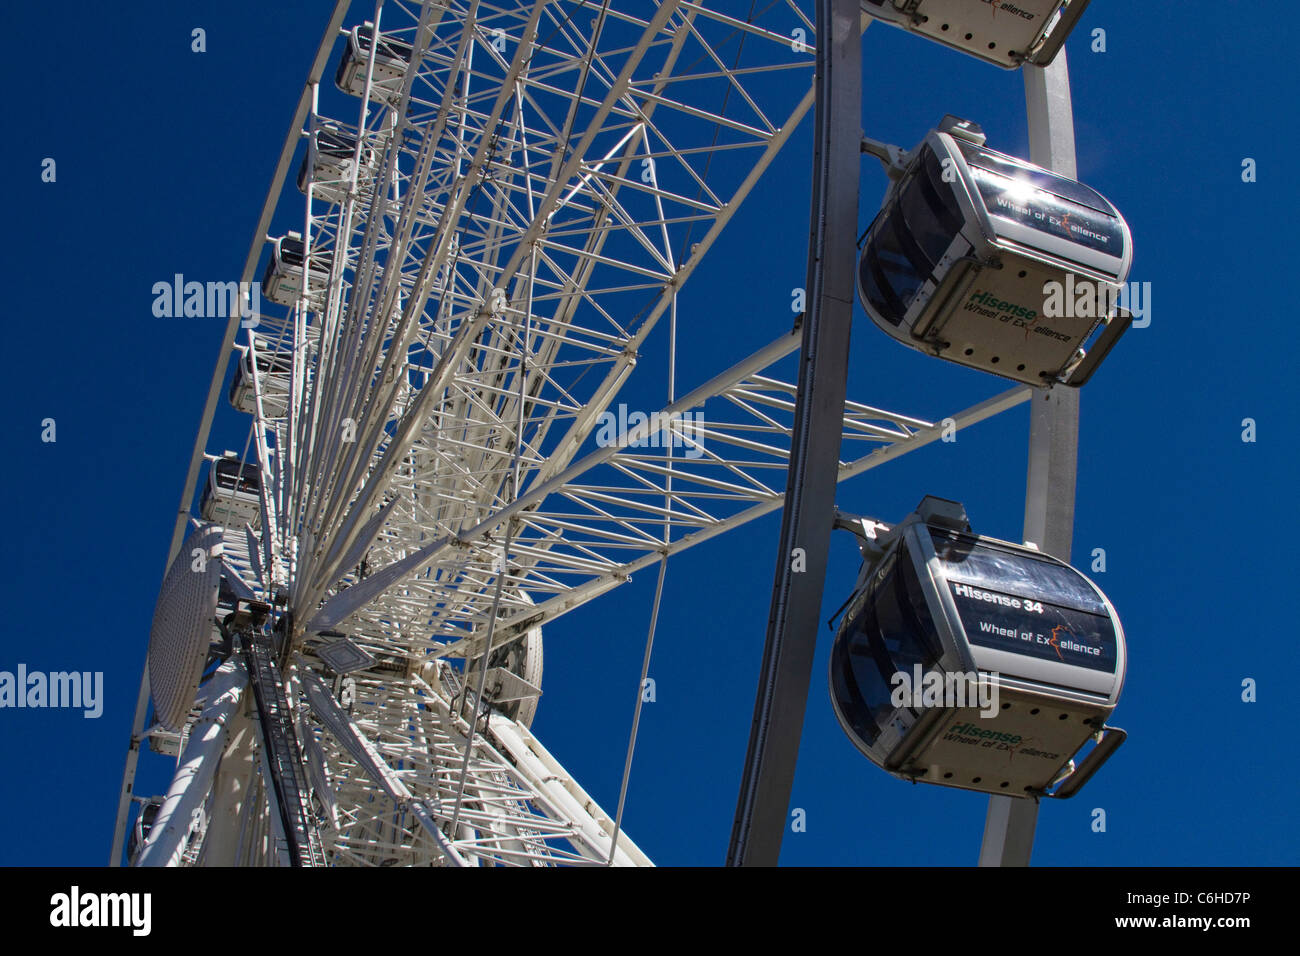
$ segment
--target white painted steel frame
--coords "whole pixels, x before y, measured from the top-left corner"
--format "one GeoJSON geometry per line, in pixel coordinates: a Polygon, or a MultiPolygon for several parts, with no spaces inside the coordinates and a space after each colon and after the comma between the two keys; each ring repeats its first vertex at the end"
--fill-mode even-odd
{"type": "MultiPolygon", "coordinates": [[[[296,145],[297,131],[307,114],[309,86],[320,76],[334,43],[334,38],[345,16],[350,0],[336,0],[299,101],[268,190],[245,262],[241,278],[244,283],[251,282],[262,245],[260,238],[267,228],[280,196],[281,190],[296,145]]],[[[200,469],[240,318],[237,312],[229,317],[210,383],[181,497],[165,567],[170,565],[179,547],[190,517],[190,511],[200,469]]],[[[148,673],[143,669],[120,790],[109,862],[110,867],[120,866],[127,821],[149,699],[148,673]]]]}
{"type": "MultiPolygon", "coordinates": [[[[399,807],[315,719],[299,725],[322,755],[329,852],[335,863],[604,863],[614,825],[527,731],[464,692],[462,663],[479,656],[490,626],[496,648],[617,586],[639,570],[781,507],[796,390],[770,370],[799,347],[798,334],[782,336],[664,408],[676,448],[639,446],[655,429],[632,427],[622,442],[583,453],[635,367],[639,349],[812,104],[812,47],[796,54],[784,27],[813,25],[789,0],[753,24],[695,4],[664,1],[647,18],[566,0],[379,2],[368,15],[381,32],[411,45],[411,67],[401,79],[355,101],[356,121],[322,116],[320,78],[342,18],[340,3],[308,79],[244,272],[251,278],[296,142],[327,121],[376,155],[375,171],[319,192],[308,182],[303,231],[305,261],[331,259],[329,279],[282,313],[273,305],[244,343],[253,353],[255,415],[243,458],[260,462],[264,480],[261,555],[241,537],[238,575],[262,600],[285,588],[303,666],[325,673],[313,651],[321,625],[344,630],[379,661],[349,684],[356,722],[417,800],[399,807]],[[262,371],[255,358],[263,350],[293,355],[292,375],[262,371]],[[736,52],[737,39],[765,54],[752,63],[736,52]],[[460,767],[468,766],[459,816],[460,767]]],[[[938,424],[850,401],[844,414],[844,480],[938,439],[938,424]]],[[[274,862],[274,818],[255,770],[243,782],[235,859],[249,865],[274,862]]],[[[1021,387],[951,416],[964,428],[1027,400],[1021,387]]],[[[623,835],[614,862],[649,862],[623,835]]],[[[299,676],[285,673],[291,708],[300,698],[299,676]]],[[[194,473],[212,420],[208,407],[200,431],[194,473]]],[[[212,385],[218,395],[225,368],[224,351],[212,385]]],[[[139,730],[123,785],[129,792],[139,730]]]]}
{"type": "MultiPolygon", "coordinates": [[[[1035,389],[1032,405],[1023,539],[1069,564],[1072,544],[1076,490],[1080,395],[1078,389],[1059,388],[1048,390],[1035,389]]],[[[1067,57],[1063,48],[1048,67],[1023,67],[1032,162],[1072,179],[1077,177],[1073,116],[1067,57]]],[[[979,859],[980,866],[1029,866],[1038,812],[1038,802],[994,795],[990,797],[979,859]]]]}

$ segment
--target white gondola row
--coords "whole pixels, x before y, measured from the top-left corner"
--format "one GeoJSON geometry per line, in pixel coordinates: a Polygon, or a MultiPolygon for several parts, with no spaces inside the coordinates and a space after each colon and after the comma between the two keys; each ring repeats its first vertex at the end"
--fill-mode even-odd
{"type": "MultiPolygon", "coordinates": [[[[865,310],[879,328],[911,348],[1031,385],[1084,384],[1129,324],[1116,305],[1132,261],[1131,235],[1125,220],[1105,198],[1085,185],[985,147],[982,130],[969,121],[949,117],[901,160],[891,160],[897,175],[863,243],[858,268],[858,293],[865,310]]],[[[893,148],[869,142],[863,146],[883,157],[898,154],[893,148]]]]}
{"type": "Polygon", "coordinates": [[[873,540],[860,533],[865,564],[838,630],[830,657],[830,690],[834,711],[846,735],[874,763],[902,779],[1019,797],[1071,796],[1126,738],[1124,731],[1104,726],[1118,701],[1127,668],[1124,634],[1115,610],[1095,584],[1069,565],[1029,547],[973,534],[960,504],[928,496],[907,520],[873,540]],[[1074,759],[1091,740],[1097,744],[1077,766],[1074,759]]]}
{"type": "Polygon", "coordinates": [[[1026,62],[1043,67],[1053,60],[1088,5],[1088,0],[893,0],[862,0],[862,9],[874,18],[900,27],[1007,69],[1013,69],[1026,62]]]}

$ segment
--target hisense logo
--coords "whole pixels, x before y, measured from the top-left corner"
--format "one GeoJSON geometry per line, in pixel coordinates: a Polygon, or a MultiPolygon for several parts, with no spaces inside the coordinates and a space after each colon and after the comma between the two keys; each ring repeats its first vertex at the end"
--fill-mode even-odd
{"type": "Polygon", "coordinates": [[[1021,743],[1023,739],[1022,735],[989,730],[967,722],[950,728],[949,733],[992,740],[1013,745],[1021,743]]]}
{"type": "Polygon", "coordinates": [[[1027,308],[1010,301],[1001,300],[996,296],[984,290],[976,290],[969,296],[965,309],[969,311],[976,311],[991,317],[1004,315],[1029,320],[1036,318],[1038,314],[1037,310],[1027,308]]]}

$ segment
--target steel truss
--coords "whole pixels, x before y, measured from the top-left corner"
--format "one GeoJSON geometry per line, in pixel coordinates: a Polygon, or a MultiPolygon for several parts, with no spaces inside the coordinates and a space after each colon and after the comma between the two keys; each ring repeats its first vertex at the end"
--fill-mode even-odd
{"type": "MultiPolygon", "coordinates": [[[[786,334],[610,439],[601,433],[644,344],[662,320],[692,322],[677,296],[813,104],[813,22],[790,0],[770,4],[751,21],[679,0],[655,3],[648,18],[586,2],[380,1],[369,16],[384,42],[364,44],[366,80],[353,117],[325,116],[318,82],[325,59],[318,56],[291,139],[328,129],[356,140],[353,161],[343,175],[309,180],[301,232],[305,255],[293,306],[268,306],[240,343],[252,353],[254,422],[244,455],[262,467],[262,532],[227,528],[231,568],[252,599],[274,606],[283,683],[327,861],[337,865],[529,865],[608,862],[614,825],[521,722],[502,713],[499,681],[477,700],[474,662],[515,642],[655,563],[782,507],[797,389],[773,368],[799,348],[799,333],[786,334]],[[344,635],[373,659],[359,670],[337,674],[319,655],[344,635]],[[262,353],[291,356],[291,372],[255,360],[262,353]],[[400,72],[378,54],[410,50],[400,72]],[[793,28],[805,30],[809,45],[791,44],[793,28]]],[[[206,837],[183,849],[197,862],[277,863],[273,778],[233,732],[219,773],[208,776],[206,837]]],[[[853,401],[844,407],[842,481],[940,438],[937,423],[853,401]]],[[[951,416],[960,429],[1028,400],[1031,390],[1018,387],[951,416]]],[[[632,842],[620,835],[613,863],[649,863],[632,842]]],[[[250,279],[270,216],[264,212],[244,279],[250,279]]],[[[291,151],[287,145],[267,207],[276,205],[291,151]]]]}

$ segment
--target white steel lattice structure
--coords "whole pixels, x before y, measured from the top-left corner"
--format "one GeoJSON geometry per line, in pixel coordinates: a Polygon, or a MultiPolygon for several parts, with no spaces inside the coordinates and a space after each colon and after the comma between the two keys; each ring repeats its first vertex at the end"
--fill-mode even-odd
{"type": "MultiPolygon", "coordinates": [[[[282,184],[299,139],[306,201],[299,232],[277,246],[261,283],[265,311],[242,322],[232,400],[253,417],[242,459],[260,471],[260,527],[223,522],[225,587],[209,663],[259,679],[253,644],[265,638],[279,667],[261,686],[282,691],[282,705],[245,691],[244,706],[203,743],[203,792],[187,794],[199,825],[156,817],[142,844],[159,861],[259,865],[320,859],[339,865],[607,863],[650,862],[530,733],[544,626],[652,564],[782,506],[796,391],[770,369],[800,346],[792,331],[678,397],[670,373],[662,413],[609,442],[597,434],[651,333],[678,323],[677,295],[813,104],[812,47],[791,46],[792,25],[816,40],[807,5],[790,0],[723,12],[730,4],[389,0],[359,14],[366,24],[339,31],[348,3],[339,2],[303,97],[243,278],[253,279],[271,212],[302,201],[282,184]],[[273,767],[277,744],[267,711],[283,712],[294,770],[273,767]],[[325,65],[355,99],[319,86],[325,65]],[[356,655],[357,669],[327,662],[332,649],[356,655]],[[325,98],[352,109],[326,116],[325,98]]],[[[853,401],[845,412],[843,480],[939,438],[938,424],[853,401]]],[[[207,679],[180,739],[142,721],[135,735],[186,761],[213,677],[207,679]]],[[[1027,400],[1019,387],[950,417],[962,428],[1027,400]]],[[[115,863],[126,822],[124,794],[115,863]]]]}

